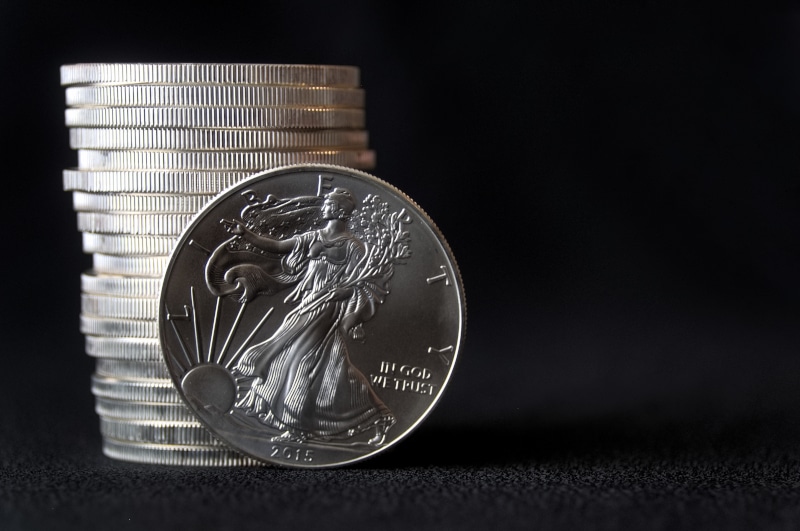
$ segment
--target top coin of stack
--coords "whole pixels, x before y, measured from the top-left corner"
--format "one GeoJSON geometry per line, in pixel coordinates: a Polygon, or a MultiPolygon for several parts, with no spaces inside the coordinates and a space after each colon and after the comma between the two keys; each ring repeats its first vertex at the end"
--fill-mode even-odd
{"type": "Polygon", "coordinates": [[[255,173],[288,164],[323,163],[368,170],[375,167],[375,154],[369,147],[359,69],[351,66],[243,64],[74,64],[61,67],[61,84],[66,87],[66,120],[71,148],[78,151],[78,167],[63,171],[64,189],[72,192],[85,252],[93,255],[93,269],[82,274],[81,331],[86,335],[87,353],[98,360],[92,382],[106,455],[125,460],[163,464],[212,465],[248,464],[252,462],[213,439],[182,404],[168,377],[157,341],[156,301],[160,291],[160,279],[177,238],[198,210],[220,192],[255,173]]]}

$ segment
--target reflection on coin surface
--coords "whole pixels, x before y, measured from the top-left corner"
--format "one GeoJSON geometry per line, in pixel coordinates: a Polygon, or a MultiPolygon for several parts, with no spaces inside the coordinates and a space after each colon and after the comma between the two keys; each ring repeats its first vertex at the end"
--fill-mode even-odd
{"type": "Polygon", "coordinates": [[[215,436],[247,455],[278,465],[305,467],[336,466],[358,461],[391,447],[415,428],[434,407],[447,385],[463,341],[466,308],[458,269],[446,243],[427,215],[399,190],[368,174],[347,168],[324,165],[303,165],[269,170],[229,189],[205,207],[181,236],[165,273],[159,306],[159,331],[168,370],[187,405],[215,436]]]}

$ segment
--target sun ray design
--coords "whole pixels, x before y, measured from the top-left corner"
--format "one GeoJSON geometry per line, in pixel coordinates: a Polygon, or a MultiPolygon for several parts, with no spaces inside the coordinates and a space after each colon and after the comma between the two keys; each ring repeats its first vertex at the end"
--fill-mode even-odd
{"type": "Polygon", "coordinates": [[[216,337],[218,329],[219,323],[220,314],[220,310],[222,298],[217,296],[216,300],[214,314],[211,331],[211,335],[209,341],[209,346],[207,358],[206,362],[211,362],[214,358],[214,350],[216,346],[216,337]]]}
{"type": "Polygon", "coordinates": [[[202,357],[201,336],[199,327],[197,307],[194,286],[191,286],[190,291],[191,308],[193,325],[196,352],[197,364],[202,363],[202,357]]]}
{"type": "Polygon", "coordinates": [[[188,364],[189,365],[185,366],[175,358],[176,360],[182,367],[185,373],[188,367],[193,367],[192,357],[186,344],[178,330],[176,325],[176,321],[184,321],[189,319],[189,307],[184,304],[184,315],[171,313],[167,308],[167,318],[175,335],[178,340],[182,352],[188,364]]]}
{"type": "Polygon", "coordinates": [[[235,341],[238,334],[241,321],[246,309],[247,303],[241,303],[234,322],[228,331],[225,342],[219,352],[215,352],[217,336],[222,313],[222,297],[217,297],[207,355],[204,355],[202,336],[197,310],[195,287],[191,286],[189,297],[192,305],[184,305],[182,315],[171,312],[167,309],[167,320],[170,324],[172,330],[180,345],[186,363],[178,361],[184,373],[199,365],[206,364],[213,364],[222,366],[228,369],[235,363],[250,344],[274,311],[274,307],[269,308],[243,341],[237,347],[232,357],[227,355],[235,341]],[[190,338],[182,335],[178,327],[177,322],[191,322],[190,338]],[[194,351],[190,348],[189,344],[194,344],[194,351]]]}
{"type": "Polygon", "coordinates": [[[225,355],[233,338],[237,331],[248,302],[244,300],[241,304],[234,322],[229,331],[228,336],[219,353],[217,363],[224,366],[225,364],[225,355]]]}
{"type": "Polygon", "coordinates": [[[270,316],[274,310],[272,306],[265,314],[259,322],[253,329],[246,339],[243,342],[235,353],[225,365],[225,369],[230,369],[233,364],[239,359],[245,348],[249,345],[253,338],[270,316]]]}

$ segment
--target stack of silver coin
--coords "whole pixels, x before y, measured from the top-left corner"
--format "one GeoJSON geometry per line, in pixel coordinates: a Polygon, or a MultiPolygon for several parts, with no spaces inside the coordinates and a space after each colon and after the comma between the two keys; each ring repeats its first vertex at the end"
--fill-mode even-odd
{"type": "Polygon", "coordinates": [[[85,252],[93,255],[93,269],[81,275],[82,297],[80,328],[86,339],[86,353],[96,358],[96,369],[91,380],[106,456],[129,461],[164,464],[222,466],[255,463],[214,439],[182,403],[163,361],[157,330],[157,305],[162,276],[177,238],[196,213],[219,192],[260,171],[289,164],[324,163],[368,170],[375,166],[375,153],[367,148],[363,91],[356,66],[229,64],[74,64],[61,67],[61,84],[66,87],[66,122],[70,135],[70,147],[78,151],[78,168],[64,170],[64,189],[72,192],[85,252]]]}

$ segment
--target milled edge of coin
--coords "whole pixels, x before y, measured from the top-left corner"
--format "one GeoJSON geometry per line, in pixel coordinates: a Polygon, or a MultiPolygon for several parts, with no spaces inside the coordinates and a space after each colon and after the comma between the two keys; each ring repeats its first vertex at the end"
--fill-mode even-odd
{"type": "MultiPolygon", "coordinates": [[[[91,390],[94,396],[130,401],[169,403],[182,403],[179,395],[171,379],[131,380],[106,376],[96,373],[91,376],[91,390]]],[[[199,425],[199,421],[192,422],[199,425]]]]}
{"type": "Polygon", "coordinates": [[[240,454],[231,449],[221,446],[196,446],[162,445],[151,443],[137,443],[116,440],[109,437],[104,437],[102,442],[104,455],[114,459],[144,464],[176,466],[217,467],[260,466],[267,466],[262,462],[240,454]]]}
{"type": "Polygon", "coordinates": [[[85,351],[87,355],[96,358],[144,361],[164,361],[159,340],[154,338],[116,337],[85,335],[85,351]]]}
{"type": "Polygon", "coordinates": [[[146,443],[185,445],[226,446],[212,435],[204,426],[196,422],[173,422],[126,420],[107,418],[100,416],[100,431],[102,436],[117,440],[146,443]]]}
{"type": "Polygon", "coordinates": [[[104,318],[85,315],[80,315],[80,322],[79,329],[81,333],[92,336],[138,338],[158,338],[158,323],[154,320],[141,320],[104,318]]]}
{"type": "Polygon", "coordinates": [[[169,260],[169,256],[127,256],[107,255],[99,253],[92,254],[93,268],[98,273],[151,277],[160,278],[169,260]]]}
{"type": "Polygon", "coordinates": [[[177,236],[192,219],[195,214],[168,214],[146,213],[141,214],[125,213],[91,212],[77,212],[77,227],[80,232],[86,232],[110,234],[149,235],[177,236]]]}
{"type": "Polygon", "coordinates": [[[363,129],[366,123],[364,109],[328,108],[253,107],[86,107],[84,108],[66,108],[65,113],[65,126],[70,127],[132,127],[136,128],[155,127],[216,128],[245,129],[363,129]]]}
{"type": "Polygon", "coordinates": [[[199,194],[195,195],[173,194],[127,194],[95,193],[80,191],[73,191],[73,210],[87,212],[124,212],[147,213],[195,213],[213,198],[215,194],[199,194]]]}
{"type": "Polygon", "coordinates": [[[183,403],[168,404],[147,402],[136,402],[99,397],[95,397],[95,413],[103,417],[124,420],[136,420],[193,422],[196,418],[183,403]]]}
{"type": "Polygon", "coordinates": [[[142,193],[205,194],[215,194],[251,176],[253,172],[241,171],[150,171],[146,170],[90,171],[75,168],[63,170],[63,184],[65,192],[76,190],[92,192],[142,193]]]}
{"type": "Polygon", "coordinates": [[[133,380],[147,380],[171,378],[163,360],[135,360],[112,358],[96,358],[95,363],[95,372],[100,375],[115,378],[133,380]]]}
{"type": "Polygon", "coordinates": [[[138,169],[161,170],[244,170],[263,171],[264,169],[293,164],[330,164],[361,169],[367,169],[375,166],[376,154],[374,150],[306,151],[190,151],[182,152],[123,150],[78,150],[78,167],[88,170],[134,170],[138,169]]]}
{"type": "Polygon", "coordinates": [[[81,272],[81,291],[87,293],[94,293],[102,295],[109,295],[127,297],[158,298],[161,287],[161,278],[125,276],[101,274],[91,270],[81,272]]]}
{"type": "Polygon", "coordinates": [[[122,150],[155,149],[170,151],[278,150],[297,151],[329,150],[336,149],[367,149],[369,136],[366,130],[353,130],[331,129],[305,131],[301,130],[224,129],[126,128],[71,128],[69,132],[70,136],[70,147],[74,149],[118,149],[122,150]]]}
{"type": "Polygon", "coordinates": [[[157,311],[157,299],[135,298],[128,298],[124,297],[100,295],[88,293],[81,293],[81,312],[86,315],[91,315],[101,317],[143,319],[155,319],[157,311]]]}
{"type": "Polygon", "coordinates": [[[155,107],[172,106],[191,107],[293,106],[314,107],[320,106],[340,108],[364,108],[365,98],[364,90],[359,88],[279,85],[208,85],[140,84],[138,85],[96,85],[67,87],[65,91],[66,103],[70,107],[102,106],[125,107],[155,107]]]}
{"type": "MultiPolygon", "coordinates": [[[[402,435],[370,453],[351,459],[331,464],[308,464],[299,462],[290,464],[282,461],[270,461],[263,457],[251,455],[239,448],[226,437],[219,436],[227,445],[245,454],[274,466],[294,468],[338,468],[369,459],[381,454],[409,436],[431,413],[439,403],[455,371],[465,338],[467,322],[467,310],[465,293],[461,273],[451,248],[441,231],[425,210],[404,192],[387,182],[369,173],[348,167],[322,164],[299,164],[275,168],[252,175],[253,179],[295,172],[340,172],[349,177],[357,176],[380,187],[384,187],[415,208],[420,218],[424,220],[449,260],[457,291],[460,311],[459,330],[449,367],[440,386],[441,390],[425,409],[410,425],[402,435]]],[[[203,219],[207,211],[212,210],[217,204],[238,193],[241,183],[237,183],[219,194],[214,200],[208,203],[184,229],[180,236],[176,249],[185,243],[197,224],[203,219]]],[[[162,291],[159,304],[157,321],[160,329],[162,321],[162,310],[165,306],[163,285],[171,272],[177,252],[172,255],[162,278],[162,291]]],[[[189,409],[193,411],[180,386],[180,382],[176,382],[176,388],[189,409]]],[[[198,415],[197,419],[216,435],[215,428],[198,415]]],[[[166,359],[168,346],[164,344],[164,335],[159,335],[162,346],[162,352],[166,359]]],[[[176,376],[170,374],[174,382],[176,376]]]]}
{"type": "Polygon", "coordinates": [[[262,64],[252,63],[80,63],[60,66],[60,80],[62,86],[81,84],[169,83],[174,84],[265,84],[359,87],[360,82],[360,70],[357,66],[343,65],[262,64]]]}
{"type": "Polygon", "coordinates": [[[82,246],[84,253],[98,253],[112,255],[155,256],[168,256],[177,241],[177,237],[157,235],[105,234],[101,233],[82,232],[82,246]]]}

